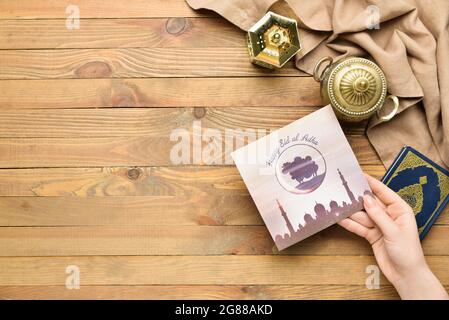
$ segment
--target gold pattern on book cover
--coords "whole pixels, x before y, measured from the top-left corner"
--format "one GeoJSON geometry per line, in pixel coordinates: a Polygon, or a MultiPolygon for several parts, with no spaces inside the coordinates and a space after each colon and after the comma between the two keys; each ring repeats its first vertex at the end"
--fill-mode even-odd
{"type": "MultiPolygon", "coordinates": [[[[402,171],[409,168],[413,168],[423,166],[430,168],[437,174],[439,182],[439,187],[441,191],[441,195],[438,203],[437,208],[441,206],[443,202],[449,194],[449,177],[442,172],[437,168],[433,166],[429,163],[412,152],[408,152],[406,156],[402,160],[398,167],[386,183],[387,184],[402,171]]],[[[427,183],[426,177],[420,177],[420,183],[401,189],[398,193],[412,208],[415,214],[420,213],[424,200],[422,186],[423,184],[427,183]]],[[[419,232],[425,229],[438,210],[435,210],[425,225],[419,228],[419,232]]]]}

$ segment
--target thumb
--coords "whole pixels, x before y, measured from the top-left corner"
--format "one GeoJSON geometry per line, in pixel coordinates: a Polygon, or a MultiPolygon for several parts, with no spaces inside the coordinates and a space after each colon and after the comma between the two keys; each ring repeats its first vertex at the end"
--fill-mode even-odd
{"type": "Polygon", "coordinates": [[[363,198],[364,202],[364,206],[366,211],[368,215],[377,226],[380,230],[384,236],[393,236],[397,230],[397,227],[394,222],[385,210],[380,205],[375,198],[370,195],[365,195],[363,198]]]}

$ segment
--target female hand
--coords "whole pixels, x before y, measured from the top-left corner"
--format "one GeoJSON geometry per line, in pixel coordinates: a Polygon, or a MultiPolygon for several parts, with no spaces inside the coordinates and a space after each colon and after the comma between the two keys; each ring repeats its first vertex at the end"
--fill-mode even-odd
{"type": "Polygon", "coordinates": [[[378,264],[383,273],[396,289],[402,299],[449,299],[448,295],[439,281],[433,274],[426,263],[419,238],[417,226],[414,214],[410,206],[393,191],[381,182],[366,174],[368,182],[375,197],[368,195],[363,196],[365,211],[358,212],[339,222],[342,227],[366,239],[371,245],[378,264]]]}

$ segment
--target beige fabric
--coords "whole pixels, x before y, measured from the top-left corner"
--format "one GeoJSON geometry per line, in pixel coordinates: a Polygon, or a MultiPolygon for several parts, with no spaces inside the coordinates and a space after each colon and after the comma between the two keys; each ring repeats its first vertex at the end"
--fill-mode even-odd
{"type": "Polygon", "coordinates": [[[337,59],[349,55],[372,56],[385,72],[389,87],[389,92],[401,98],[400,113],[388,123],[381,123],[373,117],[368,126],[367,135],[386,166],[390,165],[395,156],[404,145],[410,145],[440,163],[444,162],[449,167],[449,0],[386,0],[382,1],[368,0],[290,0],[283,1],[267,0],[186,0],[195,9],[203,8],[215,11],[242,29],[247,30],[270,9],[276,12],[297,18],[303,49],[296,57],[296,65],[299,69],[311,74],[316,61],[327,54],[337,59]],[[371,18],[377,9],[380,16],[380,29],[368,28],[371,18]]]}

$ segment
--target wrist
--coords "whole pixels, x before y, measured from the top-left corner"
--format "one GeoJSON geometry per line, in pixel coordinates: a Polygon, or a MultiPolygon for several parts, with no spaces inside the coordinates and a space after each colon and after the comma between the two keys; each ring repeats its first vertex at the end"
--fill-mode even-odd
{"type": "Polygon", "coordinates": [[[414,265],[413,267],[409,267],[408,270],[401,272],[401,275],[394,279],[390,281],[393,285],[395,287],[405,287],[407,284],[414,283],[423,278],[427,278],[432,271],[430,269],[426,262],[425,262],[418,265],[414,265]]]}
{"type": "Polygon", "coordinates": [[[409,272],[392,283],[395,288],[402,299],[409,299],[413,300],[418,299],[448,299],[448,296],[444,288],[428,266],[427,263],[421,266],[413,269],[413,272],[409,272]]]}

